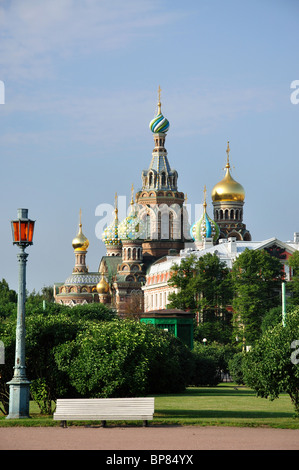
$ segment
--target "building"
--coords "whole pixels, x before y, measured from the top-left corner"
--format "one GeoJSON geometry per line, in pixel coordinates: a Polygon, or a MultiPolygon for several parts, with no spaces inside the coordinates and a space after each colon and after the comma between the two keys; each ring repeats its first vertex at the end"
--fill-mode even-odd
{"type": "Polygon", "coordinates": [[[225,262],[229,269],[231,269],[235,260],[247,249],[254,250],[266,250],[270,254],[278,258],[282,262],[286,281],[290,280],[292,276],[292,271],[287,262],[288,258],[296,251],[299,250],[299,233],[295,233],[293,241],[283,242],[274,237],[263,241],[249,241],[239,240],[235,237],[231,237],[227,239],[220,239],[217,244],[213,244],[212,240],[207,240],[203,247],[199,250],[195,248],[187,248],[181,251],[179,256],[167,256],[160,260],[152,264],[147,273],[147,280],[145,286],[143,287],[145,312],[154,311],[167,308],[169,294],[177,290],[173,287],[168,285],[168,281],[171,276],[171,271],[174,264],[180,265],[181,261],[187,257],[193,255],[197,257],[201,257],[208,253],[217,255],[222,262],[225,262]]]}
{"type": "MultiPolygon", "coordinates": [[[[131,194],[130,214],[123,220],[119,222],[116,194],[113,221],[104,231],[102,239],[106,247],[106,254],[100,261],[97,273],[88,273],[85,262],[88,244],[81,242],[77,245],[73,243],[76,259],[75,267],[71,276],[63,283],[55,284],[54,289],[55,302],[71,305],[86,302],[101,302],[112,306],[121,316],[132,308],[132,299],[134,299],[134,310],[137,306],[143,311],[143,294],[142,287],[146,281],[146,271],[153,262],[170,253],[179,253],[190,239],[187,213],[184,205],[185,197],[184,193],[178,190],[178,172],[171,168],[165,146],[166,135],[169,129],[169,122],[162,113],[159,87],[159,97],[156,115],[150,122],[149,126],[154,138],[154,147],[150,164],[147,170],[143,170],[141,175],[142,183],[142,189],[134,196],[134,189],[132,185],[131,194]]],[[[82,226],[80,221],[80,228],[78,236],[81,241],[82,233],[82,226]]]]}
{"type": "Polygon", "coordinates": [[[80,217],[78,234],[72,241],[72,246],[74,250],[75,258],[75,265],[71,274],[64,283],[58,283],[54,284],[54,294],[55,302],[71,306],[99,301],[99,297],[97,287],[101,280],[101,276],[99,272],[89,272],[86,263],[86,256],[89,245],[89,241],[82,232],[81,213],[80,209],[80,217]]]}
{"type": "Polygon", "coordinates": [[[54,284],[54,296],[56,302],[72,306],[81,303],[99,302],[107,304],[116,310],[120,316],[133,312],[149,312],[167,308],[169,294],[175,289],[168,285],[172,266],[191,254],[200,257],[207,253],[214,253],[231,268],[234,261],[245,249],[265,249],[283,263],[287,280],[292,276],[285,262],[299,247],[299,236],[297,232],[293,242],[282,242],[275,238],[259,242],[252,241],[250,232],[243,221],[245,198],[245,191],[242,185],[233,179],[231,174],[229,142],[227,143],[225,177],[214,186],[211,192],[211,198],[213,206],[213,219],[207,212],[207,191],[204,187],[203,209],[202,216],[190,227],[188,220],[185,194],[178,189],[178,172],[170,166],[165,145],[167,133],[170,127],[169,122],[162,113],[159,87],[157,110],[154,117],[150,122],[149,127],[153,135],[154,147],[148,169],[141,171],[142,188],[134,195],[134,187],[131,188],[131,199],[129,215],[120,221],[118,217],[118,200],[116,194],[114,212],[111,222],[101,236],[106,248],[106,254],[100,260],[97,272],[89,272],[85,262],[89,243],[82,231],[81,212],[78,235],[72,241],[75,257],[75,265],[71,274],[64,283],[54,284]]]}

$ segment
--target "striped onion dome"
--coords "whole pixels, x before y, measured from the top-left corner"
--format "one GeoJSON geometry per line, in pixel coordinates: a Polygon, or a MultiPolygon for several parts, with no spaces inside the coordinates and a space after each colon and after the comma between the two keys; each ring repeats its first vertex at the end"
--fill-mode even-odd
{"type": "Polygon", "coordinates": [[[157,114],[151,121],[149,125],[150,128],[153,133],[166,133],[169,129],[170,125],[168,120],[164,117],[161,111],[161,107],[160,94],[161,90],[159,86],[159,93],[158,110],[157,114]]]}

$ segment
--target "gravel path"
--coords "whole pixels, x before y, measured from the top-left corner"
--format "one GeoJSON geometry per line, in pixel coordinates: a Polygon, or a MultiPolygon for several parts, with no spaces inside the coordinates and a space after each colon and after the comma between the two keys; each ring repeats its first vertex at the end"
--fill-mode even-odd
{"type": "Polygon", "coordinates": [[[146,428],[140,427],[110,427],[105,428],[97,427],[73,427],[64,429],[59,427],[0,427],[0,450],[7,450],[299,450],[299,430],[281,429],[251,428],[181,426],[150,426],[146,428]]]}

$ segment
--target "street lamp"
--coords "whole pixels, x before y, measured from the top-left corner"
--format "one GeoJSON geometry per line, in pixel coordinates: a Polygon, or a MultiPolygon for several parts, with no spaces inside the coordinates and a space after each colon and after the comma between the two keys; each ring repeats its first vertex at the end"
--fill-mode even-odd
{"type": "Polygon", "coordinates": [[[14,374],[12,379],[8,384],[10,388],[9,405],[9,410],[8,419],[25,418],[29,418],[29,389],[30,383],[26,377],[25,356],[25,313],[26,291],[26,265],[28,254],[24,252],[26,247],[33,244],[33,234],[35,221],[28,219],[28,209],[18,209],[18,218],[11,222],[12,229],[13,243],[19,247],[20,251],[17,255],[19,266],[18,304],[17,309],[16,344],[14,374]]]}

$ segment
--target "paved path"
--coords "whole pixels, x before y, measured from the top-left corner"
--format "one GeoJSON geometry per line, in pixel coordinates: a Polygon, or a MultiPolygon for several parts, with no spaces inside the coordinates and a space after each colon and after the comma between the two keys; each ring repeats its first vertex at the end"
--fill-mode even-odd
{"type": "Polygon", "coordinates": [[[104,429],[100,427],[73,427],[64,429],[59,427],[0,427],[0,450],[299,450],[299,430],[289,430],[258,428],[210,427],[190,426],[150,426],[146,428],[140,427],[108,427],[104,429]]]}

